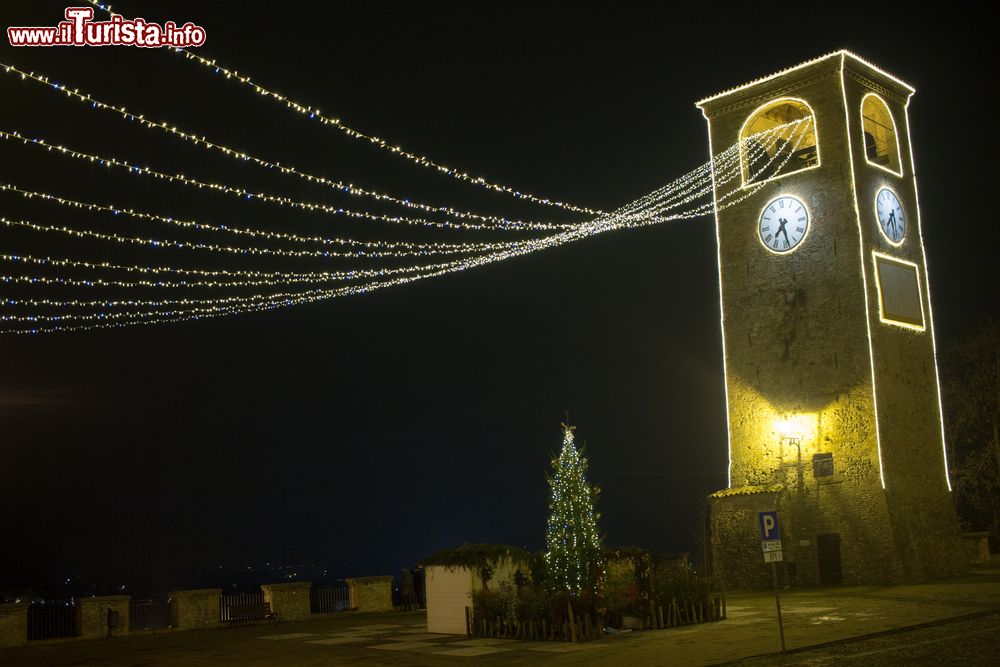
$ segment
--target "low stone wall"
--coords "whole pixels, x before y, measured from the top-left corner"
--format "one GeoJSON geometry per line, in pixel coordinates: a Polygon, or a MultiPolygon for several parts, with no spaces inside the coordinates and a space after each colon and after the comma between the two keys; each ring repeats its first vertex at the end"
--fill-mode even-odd
{"type": "Polygon", "coordinates": [[[219,609],[221,589],[215,588],[208,589],[198,589],[173,592],[169,594],[172,601],[171,607],[172,625],[179,629],[186,630],[221,627],[219,609]]]}
{"type": "Polygon", "coordinates": [[[0,647],[18,646],[27,643],[27,604],[23,603],[0,604],[0,647]]]}
{"type": "Polygon", "coordinates": [[[289,621],[308,620],[310,616],[310,598],[311,582],[289,582],[291,583],[267,584],[261,586],[265,601],[269,603],[271,611],[276,614],[278,621],[289,621]]]}
{"type": "MultiPolygon", "coordinates": [[[[78,611],[77,620],[78,639],[92,639],[127,635],[130,631],[129,625],[130,595],[79,598],[77,602],[78,611]],[[109,630],[109,612],[117,613],[117,624],[109,630]]],[[[176,630],[190,630],[222,627],[220,620],[220,597],[223,589],[209,588],[171,592],[171,629],[176,630]]],[[[279,621],[299,621],[323,617],[327,614],[311,614],[310,600],[311,582],[289,582],[261,585],[264,598],[279,621]]],[[[392,611],[392,576],[374,576],[347,579],[352,609],[362,612],[381,612],[392,611]]],[[[0,604],[0,648],[27,644],[28,628],[28,603],[0,604]]]]}
{"type": "Polygon", "coordinates": [[[77,599],[79,631],[79,637],[83,639],[89,639],[123,635],[128,633],[130,595],[126,595],[83,598],[77,599]],[[109,613],[117,613],[117,625],[113,629],[109,627],[109,613]]]}
{"type": "Polygon", "coordinates": [[[985,532],[967,532],[962,534],[962,541],[966,556],[966,562],[970,564],[987,564],[991,562],[991,556],[989,548],[989,538],[991,533],[987,531],[985,532]]]}
{"type": "Polygon", "coordinates": [[[360,612],[380,612],[393,610],[392,599],[392,576],[372,576],[368,577],[350,578],[344,580],[348,583],[351,607],[360,612]]]}

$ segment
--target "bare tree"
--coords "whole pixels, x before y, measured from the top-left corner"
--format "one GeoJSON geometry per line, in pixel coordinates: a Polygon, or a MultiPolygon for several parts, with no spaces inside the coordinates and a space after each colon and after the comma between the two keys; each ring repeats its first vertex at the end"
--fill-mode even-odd
{"type": "Polygon", "coordinates": [[[971,529],[991,529],[994,535],[1000,535],[1000,322],[988,319],[968,335],[948,345],[941,358],[942,396],[952,473],[960,516],[965,527],[971,529]]]}

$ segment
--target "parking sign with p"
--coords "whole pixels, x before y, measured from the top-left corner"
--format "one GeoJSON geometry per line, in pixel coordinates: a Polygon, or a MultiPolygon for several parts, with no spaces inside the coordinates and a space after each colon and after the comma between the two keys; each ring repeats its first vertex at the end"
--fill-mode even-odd
{"type": "Polygon", "coordinates": [[[778,522],[777,512],[772,511],[766,512],[759,512],[759,519],[761,538],[763,542],[780,540],[780,532],[778,522]]]}

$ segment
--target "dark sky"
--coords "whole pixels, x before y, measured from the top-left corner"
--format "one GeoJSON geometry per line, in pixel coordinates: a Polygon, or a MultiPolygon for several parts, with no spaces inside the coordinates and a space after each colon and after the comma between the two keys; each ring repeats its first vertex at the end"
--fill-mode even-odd
{"type": "MultiPolygon", "coordinates": [[[[603,235],[485,268],[365,295],[283,310],[197,322],[0,340],[0,586],[31,585],[71,576],[160,592],[189,583],[192,571],[215,564],[318,563],[343,576],[391,573],[440,548],[481,540],[542,548],[547,498],[545,475],[567,409],[589,451],[591,480],[601,485],[601,528],[612,544],[636,544],[658,551],[695,550],[696,516],[704,494],[725,486],[727,453],[713,221],[707,218],[603,235]]],[[[996,134],[990,127],[995,77],[993,22],[976,9],[914,10],[911,4],[761,5],[713,3],[703,14],[662,3],[214,3],[121,1],[116,10],[153,21],[194,21],[209,33],[201,53],[253,76],[254,80],[410,149],[505,184],[588,206],[612,210],[707,160],[705,122],[692,103],[707,95],[843,46],[914,85],[910,114],[938,339],[946,343],[998,309],[992,193],[996,134]]],[[[1,60],[216,140],[326,176],[462,208],[565,221],[574,218],[434,175],[304,119],[170,53],[124,48],[12,49],[4,41],[1,60]]],[[[0,74],[0,127],[210,180],[336,203],[330,191],[234,162],[0,74]]],[[[359,223],[228,198],[108,171],[3,141],[2,179],[31,188],[182,217],[341,235],[370,233],[359,223]]],[[[0,228],[0,251],[183,264],[182,251],[143,251],[0,228]]],[[[96,218],[0,192],[2,216],[97,227],[96,218]]],[[[4,3],[4,25],[53,25],[65,2],[4,3]]],[[[166,234],[162,229],[123,222],[117,229],[166,234]]],[[[26,273],[24,266],[3,264],[3,273],[26,273]]]]}

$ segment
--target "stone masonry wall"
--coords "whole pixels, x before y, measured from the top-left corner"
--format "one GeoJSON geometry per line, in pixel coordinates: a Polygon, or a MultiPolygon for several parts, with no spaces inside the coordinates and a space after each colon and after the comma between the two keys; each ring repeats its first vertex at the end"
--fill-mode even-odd
{"type": "MultiPolygon", "coordinates": [[[[724,577],[727,587],[738,589],[765,588],[771,586],[771,576],[769,567],[763,560],[758,524],[758,512],[779,510],[779,492],[758,492],[712,499],[711,506],[712,546],[713,572],[724,577]]],[[[785,563],[781,563],[778,570],[783,584],[787,580],[785,563]]]]}
{"type": "Polygon", "coordinates": [[[173,592],[168,595],[172,600],[172,626],[183,630],[221,627],[219,609],[221,589],[212,588],[210,589],[196,589],[173,592]]]}
{"type": "Polygon", "coordinates": [[[128,633],[129,611],[130,596],[126,595],[119,596],[104,596],[77,599],[79,630],[79,636],[83,639],[89,639],[100,638],[109,636],[109,611],[117,613],[117,627],[110,630],[110,636],[120,636],[128,633]]]}
{"type": "Polygon", "coordinates": [[[285,583],[260,585],[265,601],[269,603],[271,611],[277,615],[277,620],[282,621],[308,620],[311,616],[310,609],[310,591],[312,586],[311,582],[291,582],[285,583]]]}
{"type": "Polygon", "coordinates": [[[0,647],[18,646],[27,643],[27,604],[22,603],[0,604],[0,647]]]}
{"type": "Polygon", "coordinates": [[[392,576],[373,576],[371,577],[350,578],[345,580],[349,587],[352,606],[360,612],[374,612],[389,611],[393,610],[392,601],[392,576]]]}

